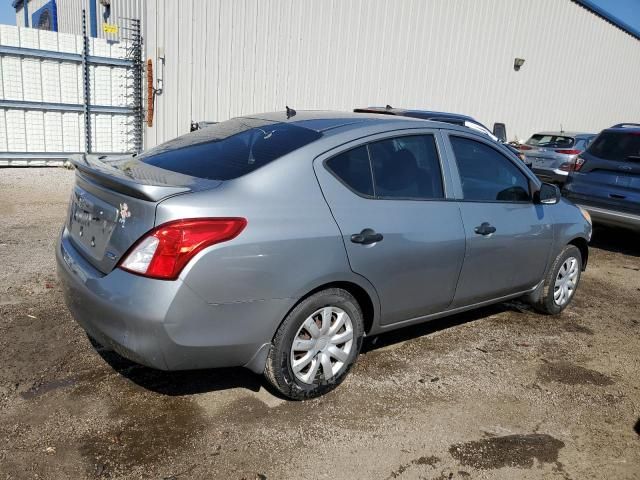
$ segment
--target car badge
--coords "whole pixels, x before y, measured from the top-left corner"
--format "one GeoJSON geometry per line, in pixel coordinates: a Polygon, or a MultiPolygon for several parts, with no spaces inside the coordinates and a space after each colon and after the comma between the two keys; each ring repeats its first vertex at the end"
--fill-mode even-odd
{"type": "Polygon", "coordinates": [[[122,203],[120,204],[119,213],[119,220],[118,220],[122,227],[123,228],[124,228],[126,221],[127,218],[131,217],[131,213],[129,210],[127,203],[122,203]]]}

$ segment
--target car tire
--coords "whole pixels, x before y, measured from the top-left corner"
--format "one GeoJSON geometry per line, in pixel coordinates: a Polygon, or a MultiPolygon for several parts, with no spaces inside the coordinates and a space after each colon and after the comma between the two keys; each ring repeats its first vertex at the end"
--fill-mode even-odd
{"type": "Polygon", "coordinates": [[[554,261],[546,276],[542,294],[534,306],[540,312],[551,315],[556,315],[560,313],[570,304],[574,297],[580,281],[582,266],[582,257],[579,249],[573,245],[567,245],[559,254],[554,261]]]}
{"type": "Polygon", "coordinates": [[[274,336],[268,357],[264,374],[269,383],[281,394],[289,399],[302,400],[317,397],[332,390],[340,384],[348,374],[360,351],[364,334],[363,318],[361,309],[355,298],[344,289],[333,288],[320,291],[304,299],[287,315],[274,336]]]}

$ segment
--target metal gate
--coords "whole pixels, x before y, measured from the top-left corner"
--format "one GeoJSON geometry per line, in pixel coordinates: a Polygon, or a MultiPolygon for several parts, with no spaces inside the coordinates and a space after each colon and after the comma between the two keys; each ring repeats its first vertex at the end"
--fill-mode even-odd
{"type": "Polygon", "coordinates": [[[39,165],[56,165],[64,163],[70,155],[79,153],[118,154],[141,151],[142,145],[143,120],[142,101],[142,52],[139,20],[131,20],[126,39],[117,43],[85,35],[79,36],[34,29],[0,25],[0,166],[39,165]]]}

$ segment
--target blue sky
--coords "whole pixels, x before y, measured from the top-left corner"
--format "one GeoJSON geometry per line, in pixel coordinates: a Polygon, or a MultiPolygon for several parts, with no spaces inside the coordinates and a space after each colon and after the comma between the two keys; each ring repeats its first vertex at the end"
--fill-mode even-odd
{"type": "MultiPolygon", "coordinates": [[[[640,0],[592,0],[593,2],[636,29],[640,30],[640,0]]],[[[11,0],[0,0],[0,23],[15,25],[15,12],[11,5],[11,0]]]]}

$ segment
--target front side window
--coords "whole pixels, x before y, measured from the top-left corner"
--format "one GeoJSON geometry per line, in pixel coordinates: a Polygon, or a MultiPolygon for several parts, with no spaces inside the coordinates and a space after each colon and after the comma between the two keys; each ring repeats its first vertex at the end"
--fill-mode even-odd
{"type": "Polygon", "coordinates": [[[442,199],[444,195],[440,164],[434,136],[430,135],[417,135],[415,136],[406,136],[370,143],[369,148],[375,186],[375,194],[377,198],[390,199],[442,199]]]}
{"type": "Polygon", "coordinates": [[[461,179],[464,199],[472,201],[493,201],[516,202],[530,201],[529,184],[527,177],[506,157],[495,149],[481,142],[463,137],[451,136],[450,138],[461,179]]]}

